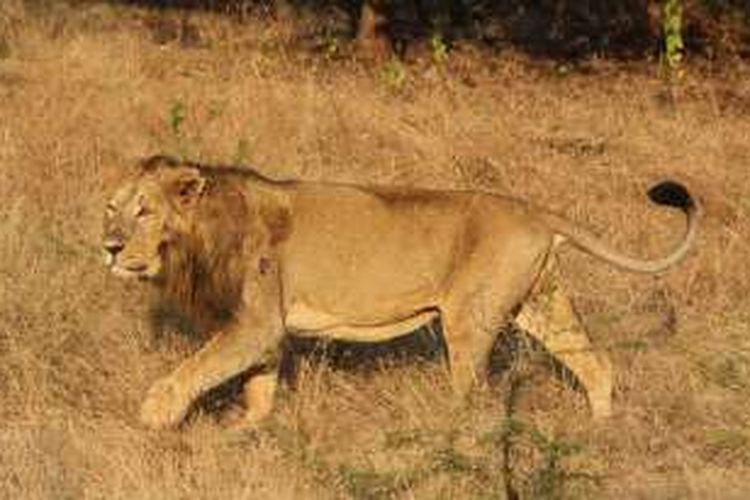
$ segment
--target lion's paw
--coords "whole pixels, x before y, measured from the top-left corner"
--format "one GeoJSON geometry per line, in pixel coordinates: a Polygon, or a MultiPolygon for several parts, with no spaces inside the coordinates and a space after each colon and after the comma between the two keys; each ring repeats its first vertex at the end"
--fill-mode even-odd
{"type": "Polygon", "coordinates": [[[141,422],[150,427],[156,429],[160,429],[174,426],[181,422],[187,413],[192,399],[175,383],[169,378],[165,378],[158,381],[150,388],[142,405],[140,415],[141,422]]]}

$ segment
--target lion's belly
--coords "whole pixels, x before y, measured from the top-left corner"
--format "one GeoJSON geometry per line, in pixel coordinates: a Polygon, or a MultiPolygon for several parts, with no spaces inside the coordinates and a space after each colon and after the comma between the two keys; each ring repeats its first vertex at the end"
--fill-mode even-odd
{"type": "Polygon", "coordinates": [[[299,336],[326,337],[343,340],[356,341],[379,341],[391,339],[411,332],[437,318],[439,314],[436,309],[429,309],[413,313],[407,316],[388,318],[385,322],[357,323],[346,317],[338,317],[324,311],[314,309],[299,301],[291,307],[287,312],[284,325],[291,334],[299,336]]]}
{"type": "Polygon", "coordinates": [[[418,287],[413,289],[381,289],[360,287],[353,283],[344,283],[339,277],[323,281],[316,290],[306,287],[295,287],[287,288],[285,294],[285,323],[287,330],[312,335],[322,332],[331,337],[354,340],[376,340],[389,338],[406,333],[427,323],[437,315],[439,291],[431,286],[418,287]],[[334,288],[341,293],[330,293],[334,288]],[[401,323],[405,325],[394,326],[401,323]]]}

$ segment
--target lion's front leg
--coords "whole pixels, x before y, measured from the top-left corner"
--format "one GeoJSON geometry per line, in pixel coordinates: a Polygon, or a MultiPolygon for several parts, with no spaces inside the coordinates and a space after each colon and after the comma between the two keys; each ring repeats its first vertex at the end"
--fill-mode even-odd
{"type": "Polygon", "coordinates": [[[246,412],[242,424],[244,426],[255,426],[271,413],[279,376],[277,371],[255,375],[246,382],[243,389],[246,407],[246,412]]]}
{"type": "Polygon", "coordinates": [[[243,371],[265,364],[273,364],[278,354],[284,331],[279,306],[278,283],[271,272],[251,276],[247,281],[242,305],[235,320],[228,329],[217,334],[195,354],[186,360],[171,374],[155,383],[149,391],[141,409],[141,421],[152,428],[162,428],[176,425],[185,417],[193,401],[204,393],[243,371]]]}
{"type": "Polygon", "coordinates": [[[253,328],[249,328],[245,331],[233,331],[220,333],[192,357],[183,362],[173,373],[157,381],[150,389],[142,406],[140,416],[143,423],[153,428],[162,428],[176,425],[184,419],[193,401],[204,393],[245,370],[264,363],[276,356],[282,332],[253,328]]]}

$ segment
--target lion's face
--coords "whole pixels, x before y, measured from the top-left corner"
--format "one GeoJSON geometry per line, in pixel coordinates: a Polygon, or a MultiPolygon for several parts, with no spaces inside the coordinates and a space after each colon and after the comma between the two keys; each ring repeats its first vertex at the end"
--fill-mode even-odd
{"type": "Polygon", "coordinates": [[[195,169],[181,168],[165,173],[155,172],[143,174],[120,187],[108,203],[105,210],[103,244],[106,254],[106,262],[114,274],[126,278],[155,279],[162,272],[164,255],[180,230],[186,223],[192,201],[197,197],[202,179],[195,169]]]}

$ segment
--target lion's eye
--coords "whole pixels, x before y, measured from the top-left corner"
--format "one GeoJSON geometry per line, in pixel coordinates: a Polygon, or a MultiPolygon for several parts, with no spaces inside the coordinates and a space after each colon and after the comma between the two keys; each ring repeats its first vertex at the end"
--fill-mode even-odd
{"type": "Polygon", "coordinates": [[[117,208],[114,204],[110,203],[108,203],[105,209],[105,213],[107,217],[113,217],[117,212],[117,208]]]}
{"type": "Polygon", "coordinates": [[[140,206],[137,211],[136,213],[136,217],[139,218],[143,218],[148,216],[152,214],[153,213],[151,210],[144,206],[140,206]]]}

